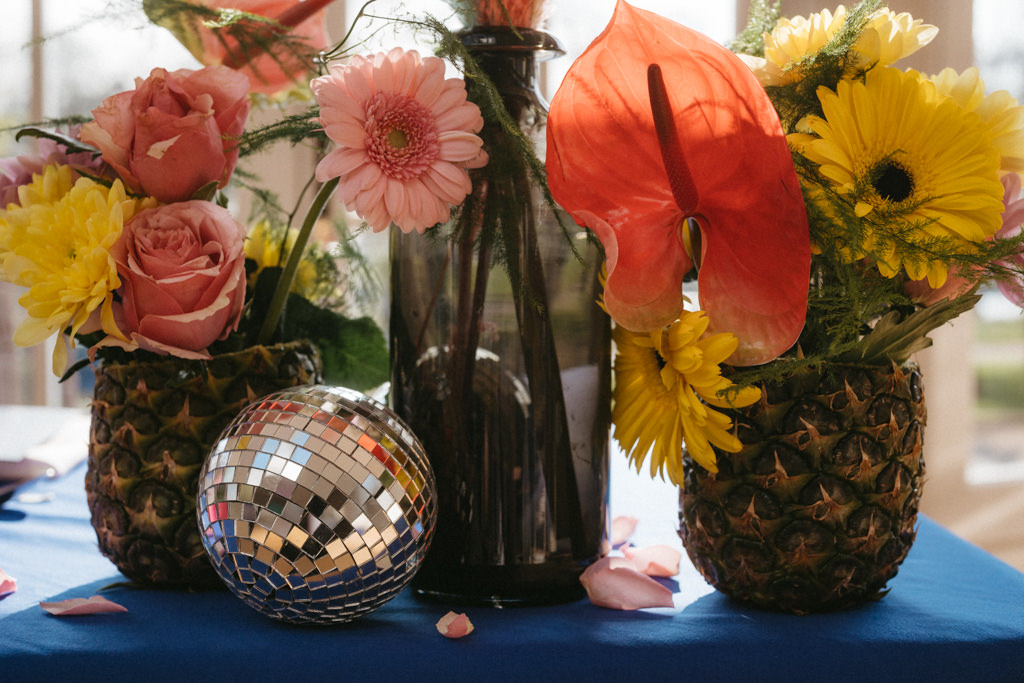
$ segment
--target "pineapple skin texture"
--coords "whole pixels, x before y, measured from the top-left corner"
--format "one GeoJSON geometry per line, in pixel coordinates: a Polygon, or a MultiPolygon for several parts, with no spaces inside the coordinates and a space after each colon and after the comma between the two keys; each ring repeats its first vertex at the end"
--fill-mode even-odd
{"type": "Polygon", "coordinates": [[[745,409],[732,412],[743,448],[734,454],[717,451],[719,472],[711,474],[684,453],[685,486],[680,493],[680,536],[693,564],[710,584],[727,595],[755,607],[800,614],[842,609],[885,596],[887,582],[896,575],[914,540],[920,496],[924,478],[923,431],[926,420],[923,383],[919,369],[912,363],[902,366],[831,365],[822,371],[804,371],[782,384],[762,386],[762,400],[745,409]]]}
{"type": "Polygon", "coordinates": [[[171,358],[154,361],[100,366],[96,372],[85,489],[92,522],[101,552],[131,581],[146,585],[173,588],[223,587],[204,551],[195,517],[199,471],[221,432],[246,405],[264,395],[293,386],[320,382],[319,352],[305,341],[271,346],[257,346],[202,362],[171,358]]]}

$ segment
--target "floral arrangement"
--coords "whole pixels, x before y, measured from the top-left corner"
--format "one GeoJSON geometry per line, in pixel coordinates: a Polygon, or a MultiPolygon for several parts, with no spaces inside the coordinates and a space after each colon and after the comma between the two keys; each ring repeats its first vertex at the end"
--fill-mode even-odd
{"type": "Polygon", "coordinates": [[[838,362],[900,364],[930,343],[926,334],[975,306],[981,285],[993,281],[1014,303],[1023,304],[1024,248],[1019,176],[1024,145],[1024,109],[1006,92],[988,93],[976,69],[928,76],[895,64],[933,39],[938,29],[871,0],[806,17],[783,18],[765,2],[754,3],[749,26],[728,50],[687,28],[619,0],[610,24],[571,68],[550,105],[547,167],[552,194],[575,220],[598,234],[608,259],[604,304],[616,323],[615,436],[639,469],[651,451],[650,467],[682,485],[681,445],[710,472],[718,471],[712,446],[729,453],[740,450],[730,419],[720,408],[741,408],[759,400],[758,381],[783,379],[800,368],[838,362]],[[695,280],[699,308],[693,308],[683,283],[695,280]]]}
{"type": "MultiPolygon", "coordinates": [[[[145,352],[203,359],[222,350],[284,337],[361,335],[359,357],[374,347],[374,332],[336,315],[340,273],[332,260],[306,242],[332,194],[376,231],[430,232],[453,217],[451,239],[480,239],[459,232],[459,217],[473,217],[470,173],[515,161],[519,172],[548,183],[553,198],[601,241],[608,263],[603,305],[616,323],[615,436],[639,468],[651,452],[650,467],[680,484],[682,444],[708,469],[716,469],[712,446],[728,452],[740,448],[725,409],[758,401],[757,383],[828,362],[901,363],[930,343],[927,334],[975,305],[981,285],[993,282],[1015,303],[1024,303],[1021,180],[1024,163],[1024,109],[1005,92],[987,93],[976,68],[927,76],[895,65],[934,38],[937,28],[882,7],[874,0],[805,17],[784,18],[764,2],[754,2],[749,26],[728,49],[687,28],[619,0],[611,23],[573,66],[550,105],[546,175],[514,126],[489,104],[496,98],[457,38],[432,18],[422,23],[438,37],[438,58],[400,49],[337,61],[346,41],[327,49],[322,25],[326,0],[148,0],[143,6],[153,22],[170,29],[206,67],[196,70],[155,70],[132,90],[108,98],[67,135],[32,128],[22,133],[40,136],[38,155],[3,161],[0,249],[4,278],[27,289],[21,300],[28,316],[15,335],[17,344],[35,344],[54,334],[87,342],[93,358],[145,352]],[[333,145],[314,170],[321,185],[298,229],[288,224],[297,211],[259,216],[247,231],[222,204],[239,159],[281,140],[333,145]],[[254,131],[244,128],[251,105],[301,92],[310,75],[313,106],[254,131]],[[480,135],[485,120],[498,122],[520,146],[512,154],[488,155],[480,135]],[[465,71],[466,80],[445,78],[445,59],[465,71]]],[[[539,25],[545,2],[452,2],[467,24],[539,25]]],[[[69,350],[57,344],[53,371],[65,374],[69,350]]],[[[367,362],[383,371],[382,347],[367,362]]]]}
{"type": "MultiPolygon", "coordinates": [[[[301,228],[288,225],[299,207],[286,214],[265,191],[249,229],[227,209],[226,189],[242,156],[253,154],[281,137],[245,128],[250,109],[270,95],[279,97],[314,68],[313,58],[324,46],[323,1],[298,4],[279,0],[206,1],[200,4],[170,0],[144,4],[154,22],[169,27],[208,66],[170,71],[157,67],[131,90],[108,96],[83,124],[73,125],[67,134],[39,127],[24,128],[17,134],[39,137],[38,154],[4,160],[0,180],[0,277],[26,289],[19,300],[27,315],[14,334],[16,344],[26,346],[59,336],[53,355],[53,373],[64,377],[91,360],[127,360],[157,355],[199,360],[252,345],[307,338],[321,348],[327,377],[365,389],[387,379],[387,357],[382,333],[369,317],[347,318],[359,255],[341,237],[348,254],[332,254],[308,240],[330,193],[322,191],[310,204],[301,228]],[[79,341],[88,347],[89,357],[73,364],[69,351],[79,341]]],[[[316,138],[313,121],[302,120],[309,137],[316,138]]],[[[335,125],[328,114],[323,126],[333,132],[335,125]]]]}

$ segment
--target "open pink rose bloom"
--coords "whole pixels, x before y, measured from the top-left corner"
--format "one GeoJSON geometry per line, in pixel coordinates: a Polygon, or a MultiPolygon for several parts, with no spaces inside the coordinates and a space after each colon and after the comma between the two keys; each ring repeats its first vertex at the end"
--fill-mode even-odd
{"type": "Polygon", "coordinates": [[[249,108],[247,77],[223,65],[194,70],[182,69],[171,72],[156,67],[145,80],[137,78],[136,89],[108,97],[92,112],[96,120],[82,126],[81,140],[98,148],[105,162],[113,168],[130,189],[153,196],[164,203],[189,199],[199,189],[214,181],[222,188],[228,181],[238,160],[237,138],[243,131],[249,108]]]}
{"type": "Polygon", "coordinates": [[[619,0],[610,24],[573,65],[551,103],[548,125],[547,169],[553,197],[578,222],[594,231],[605,246],[608,273],[603,302],[616,323],[635,331],[651,330],[672,322],[683,309],[682,279],[697,266],[700,305],[710,320],[708,333],[730,332],[738,337],[740,346],[728,362],[741,366],[771,361],[793,345],[804,324],[811,253],[806,213],[790,152],[773,105],[747,66],[728,50],[695,31],[619,0]],[[699,226],[699,236],[691,235],[688,220],[699,226]]]}
{"type": "Polygon", "coordinates": [[[138,348],[185,358],[210,358],[205,348],[237,328],[244,302],[245,276],[244,229],[227,210],[212,202],[193,200],[143,210],[127,223],[120,239],[111,250],[122,282],[120,302],[115,304],[115,316],[118,326],[128,339],[122,341],[108,335],[99,345],[119,346],[129,351],[138,348]]]}

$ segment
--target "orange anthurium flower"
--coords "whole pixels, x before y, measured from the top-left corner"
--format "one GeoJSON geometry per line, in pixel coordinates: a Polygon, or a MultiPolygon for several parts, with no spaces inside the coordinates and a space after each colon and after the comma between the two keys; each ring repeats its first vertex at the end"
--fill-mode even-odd
{"type": "Polygon", "coordinates": [[[810,248],[806,212],[792,159],[774,107],[749,69],[734,55],[698,32],[619,0],[610,24],[573,65],[551,103],[548,124],[547,173],[554,198],[580,223],[593,230],[605,246],[608,274],[603,302],[615,322],[633,331],[648,331],[672,322],[683,309],[682,278],[697,266],[700,304],[710,319],[709,333],[730,332],[739,337],[739,347],[729,363],[749,366],[774,359],[795,343],[805,320],[810,261],[810,248]]]}
{"type": "MultiPolygon", "coordinates": [[[[206,65],[222,64],[241,71],[249,76],[252,91],[273,95],[307,76],[295,54],[280,46],[272,47],[271,55],[251,46],[247,49],[242,48],[232,33],[232,26],[217,31],[197,21],[182,20],[177,14],[151,13],[152,21],[170,30],[200,62],[206,65]]],[[[312,54],[324,48],[328,42],[325,26],[325,7],[335,0],[191,0],[194,4],[211,9],[237,10],[250,14],[271,19],[290,32],[291,36],[304,42],[312,54]]]]}

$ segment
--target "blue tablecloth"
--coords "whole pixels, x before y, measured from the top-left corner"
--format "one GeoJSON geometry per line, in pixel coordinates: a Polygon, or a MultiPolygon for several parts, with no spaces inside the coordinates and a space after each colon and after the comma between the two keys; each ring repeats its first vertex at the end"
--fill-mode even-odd
{"type": "MultiPolygon", "coordinates": [[[[477,631],[460,641],[441,638],[433,625],[448,607],[419,601],[406,592],[376,612],[353,623],[334,627],[297,627],[268,620],[225,591],[189,592],[146,590],[119,584],[101,593],[128,608],[129,613],[57,618],[42,611],[38,601],[90,596],[124,579],[98,551],[87,516],[81,465],[63,478],[35,483],[0,510],[0,567],[18,580],[18,591],[0,602],[0,681],[99,680],[291,680],[400,681],[437,680],[602,681],[737,681],[1024,681],[1024,575],[924,518],[916,544],[884,600],[842,613],[799,617],[749,610],[706,588],[684,558],[676,608],[625,613],[595,607],[586,600],[547,608],[468,609],[477,631]]],[[[663,542],[679,543],[668,533],[663,542]]]]}

